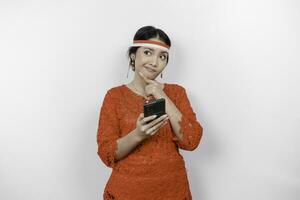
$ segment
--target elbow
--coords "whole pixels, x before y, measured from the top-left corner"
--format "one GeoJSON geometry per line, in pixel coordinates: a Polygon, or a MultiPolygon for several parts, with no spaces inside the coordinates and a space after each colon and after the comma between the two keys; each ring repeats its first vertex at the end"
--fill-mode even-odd
{"type": "Polygon", "coordinates": [[[200,125],[200,127],[197,134],[195,135],[197,135],[196,142],[195,143],[191,145],[190,151],[192,151],[196,149],[199,145],[203,134],[203,129],[200,125]]]}
{"type": "Polygon", "coordinates": [[[102,150],[104,149],[98,148],[98,152],[97,153],[99,157],[103,164],[104,164],[108,167],[111,167],[109,156],[106,156],[106,153],[102,150]]]}
{"type": "Polygon", "coordinates": [[[186,141],[186,144],[182,144],[181,147],[183,149],[189,151],[194,151],[199,146],[203,133],[203,128],[200,124],[198,128],[194,133],[194,137],[189,140],[186,141]]]}
{"type": "Polygon", "coordinates": [[[104,146],[100,145],[98,148],[98,152],[97,153],[100,159],[107,167],[112,168],[113,168],[117,161],[116,156],[116,154],[114,150],[116,148],[113,148],[109,149],[105,147],[105,144],[104,146]]]}

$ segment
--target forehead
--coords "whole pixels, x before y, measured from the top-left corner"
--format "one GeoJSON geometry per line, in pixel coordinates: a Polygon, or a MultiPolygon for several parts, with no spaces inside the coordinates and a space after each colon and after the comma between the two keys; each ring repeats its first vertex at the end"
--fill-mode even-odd
{"type": "Polygon", "coordinates": [[[142,45],[141,50],[146,50],[146,49],[154,52],[163,53],[168,53],[168,52],[159,48],[149,47],[143,47],[142,45]]]}

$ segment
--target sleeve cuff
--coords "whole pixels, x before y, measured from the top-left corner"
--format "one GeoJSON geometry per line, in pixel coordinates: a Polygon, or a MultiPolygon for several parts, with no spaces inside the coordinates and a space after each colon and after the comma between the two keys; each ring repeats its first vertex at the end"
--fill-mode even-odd
{"type": "Polygon", "coordinates": [[[106,146],[102,148],[100,147],[99,155],[101,159],[102,159],[106,166],[113,168],[118,161],[116,158],[116,152],[118,147],[117,142],[117,140],[114,140],[104,145],[106,146]]]}

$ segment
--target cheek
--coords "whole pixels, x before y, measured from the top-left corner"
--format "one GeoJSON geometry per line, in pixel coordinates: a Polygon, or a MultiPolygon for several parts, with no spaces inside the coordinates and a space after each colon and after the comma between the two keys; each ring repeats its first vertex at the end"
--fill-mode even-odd
{"type": "Polygon", "coordinates": [[[160,72],[164,70],[166,66],[165,64],[162,64],[160,68],[159,69],[160,72]]]}
{"type": "Polygon", "coordinates": [[[148,58],[144,56],[139,56],[138,60],[137,58],[138,63],[142,64],[148,61],[148,58]]]}
{"type": "Polygon", "coordinates": [[[166,61],[161,61],[160,63],[160,67],[161,65],[164,69],[166,67],[167,63],[166,61]]]}
{"type": "Polygon", "coordinates": [[[160,60],[160,63],[165,66],[167,63],[167,59],[163,60],[160,60]]]}

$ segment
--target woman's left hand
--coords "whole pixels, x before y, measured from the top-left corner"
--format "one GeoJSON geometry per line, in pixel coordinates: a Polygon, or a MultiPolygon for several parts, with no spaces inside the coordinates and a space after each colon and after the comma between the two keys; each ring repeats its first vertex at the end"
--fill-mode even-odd
{"type": "Polygon", "coordinates": [[[146,77],[140,72],[139,73],[143,79],[144,79],[147,84],[145,88],[145,92],[147,96],[152,95],[156,98],[156,99],[161,98],[165,95],[166,95],[164,91],[163,92],[163,87],[164,87],[162,83],[160,83],[157,81],[156,80],[152,80],[146,77]]]}

